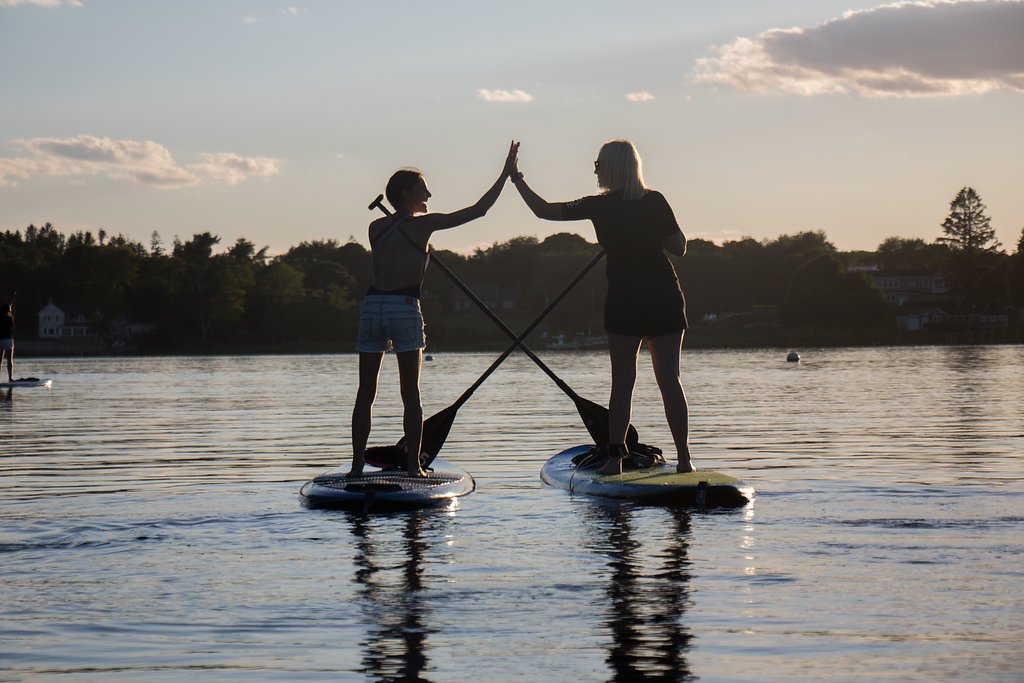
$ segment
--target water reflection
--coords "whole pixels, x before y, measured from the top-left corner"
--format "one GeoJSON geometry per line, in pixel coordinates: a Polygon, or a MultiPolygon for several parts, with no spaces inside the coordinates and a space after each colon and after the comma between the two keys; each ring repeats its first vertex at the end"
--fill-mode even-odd
{"type": "Polygon", "coordinates": [[[427,519],[444,520],[436,511],[429,515],[419,512],[383,516],[347,512],[355,540],[355,580],[360,587],[358,592],[360,605],[368,631],[367,638],[360,644],[363,650],[362,670],[370,679],[378,681],[429,681],[422,675],[428,664],[427,639],[434,630],[427,625],[428,607],[423,580],[425,551],[428,545],[422,538],[427,519]]]}
{"type": "Polygon", "coordinates": [[[663,509],[665,522],[656,537],[636,532],[634,519],[639,510],[627,504],[603,503],[592,506],[597,522],[589,526],[595,535],[594,548],[607,554],[610,579],[606,592],[610,601],[609,618],[606,624],[612,638],[612,645],[607,658],[614,682],[646,680],[677,681],[693,680],[686,657],[692,634],[681,622],[689,603],[690,562],[688,556],[688,543],[691,531],[689,513],[683,509],[663,509]]]}

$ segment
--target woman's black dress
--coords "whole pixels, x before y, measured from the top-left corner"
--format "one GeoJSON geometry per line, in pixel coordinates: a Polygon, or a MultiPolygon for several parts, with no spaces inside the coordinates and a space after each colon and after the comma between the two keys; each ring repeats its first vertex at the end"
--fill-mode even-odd
{"type": "Polygon", "coordinates": [[[665,237],[680,231],[670,206],[662,194],[649,190],[642,199],[625,201],[620,190],[604,194],[586,197],[562,204],[563,220],[591,220],[594,225],[598,242],[606,250],[608,290],[605,306],[605,328],[609,333],[632,336],[651,337],[687,329],[685,301],[675,270],[663,247],[665,237]]]}

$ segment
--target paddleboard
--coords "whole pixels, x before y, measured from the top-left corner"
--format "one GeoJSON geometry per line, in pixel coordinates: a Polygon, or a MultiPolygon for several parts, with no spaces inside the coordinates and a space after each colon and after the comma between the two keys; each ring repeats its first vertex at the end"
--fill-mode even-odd
{"type": "Polygon", "coordinates": [[[542,468],[540,476],[545,483],[571,492],[603,497],[632,500],[647,504],[705,507],[741,507],[753,500],[754,490],[735,477],[719,472],[702,470],[684,474],[676,472],[675,463],[664,463],[643,469],[627,470],[618,475],[604,475],[596,473],[596,467],[579,468],[572,462],[573,458],[590,450],[592,446],[584,445],[565,450],[549,459],[542,468]]]}
{"type": "Polygon", "coordinates": [[[31,387],[46,387],[48,388],[52,386],[52,379],[28,378],[21,378],[11,382],[0,382],[0,388],[31,387]]]}
{"type": "Polygon", "coordinates": [[[472,492],[475,488],[475,480],[467,471],[438,457],[431,464],[432,470],[427,477],[410,477],[404,471],[390,470],[374,470],[368,467],[360,477],[346,477],[347,468],[335,468],[308,481],[300,488],[300,494],[309,505],[317,507],[394,508],[409,508],[441,506],[472,492]]]}

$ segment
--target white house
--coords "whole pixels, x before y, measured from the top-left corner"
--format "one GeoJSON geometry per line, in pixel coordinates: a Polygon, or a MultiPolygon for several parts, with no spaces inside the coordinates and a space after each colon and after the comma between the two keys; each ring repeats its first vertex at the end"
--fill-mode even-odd
{"type": "Polygon", "coordinates": [[[941,273],[916,270],[883,270],[871,272],[869,276],[883,293],[887,302],[891,305],[896,307],[903,306],[912,298],[916,298],[925,295],[936,295],[945,294],[947,290],[944,277],[941,273]]]}
{"type": "Polygon", "coordinates": [[[897,315],[897,328],[909,332],[920,332],[926,330],[929,325],[945,322],[947,315],[941,308],[933,308],[922,310],[910,311],[897,315]]]}
{"type": "Polygon", "coordinates": [[[74,338],[83,338],[95,335],[90,328],[90,322],[88,318],[79,307],[73,304],[57,304],[52,299],[38,312],[38,338],[43,339],[74,338]]]}

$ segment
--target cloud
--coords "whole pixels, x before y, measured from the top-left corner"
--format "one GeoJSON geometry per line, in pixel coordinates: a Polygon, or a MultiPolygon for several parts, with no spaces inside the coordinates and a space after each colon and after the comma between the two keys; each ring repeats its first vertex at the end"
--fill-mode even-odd
{"type": "Polygon", "coordinates": [[[250,26],[255,24],[261,21],[256,17],[251,15],[247,15],[241,19],[242,23],[250,26]]]}
{"type": "Polygon", "coordinates": [[[252,176],[270,176],[279,171],[281,161],[265,157],[245,157],[229,152],[200,154],[200,163],[182,166],[176,163],[168,149],[158,143],[149,141],[117,140],[81,135],[71,138],[38,138],[13,140],[14,145],[23,155],[15,158],[0,158],[0,187],[16,185],[16,180],[43,175],[105,175],[117,181],[158,189],[175,189],[206,184],[234,185],[252,176]]]}
{"type": "Polygon", "coordinates": [[[631,102],[648,102],[655,99],[654,95],[646,91],[638,91],[625,94],[625,98],[631,102]]]}
{"type": "Polygon", "coordinates": [[[281,13],[290,16],[298,16],[303,10],[295,6],[289,6],[281,10],[281,13]]]}
{"type": "Polygon", "coordinates": [[[743,37],[716,49],[718,56],[698,60],[694,76],[697,82],[728,85],[749,92],[783,92],[808,95],[857,93],[869,97],[906,97],[970,95],[1001,89],[1024,91],[1024,0],[923,0],[898,2],[860,11],[851,11],[824,23],[807,28],[772,29],[752,38],[743,37]]]}
{"type": "Polygon", "coordinates": [[[76,7],[81,7],[83,4],[81,0],[0,0],[0,7],[8,7],[20,5],[32,5],[44,7],[58,7],[64,5],[76,7]]]}
{"type": "Polygon", "coordinates": [[[480,99],[489,102],[499,102],[501,103],[512,102],[526,103],[534,101],[534,97],[524,91],[518,89],[510,91],[498,89],[498,90],[479,89],[477,94],[480,99]]]}

